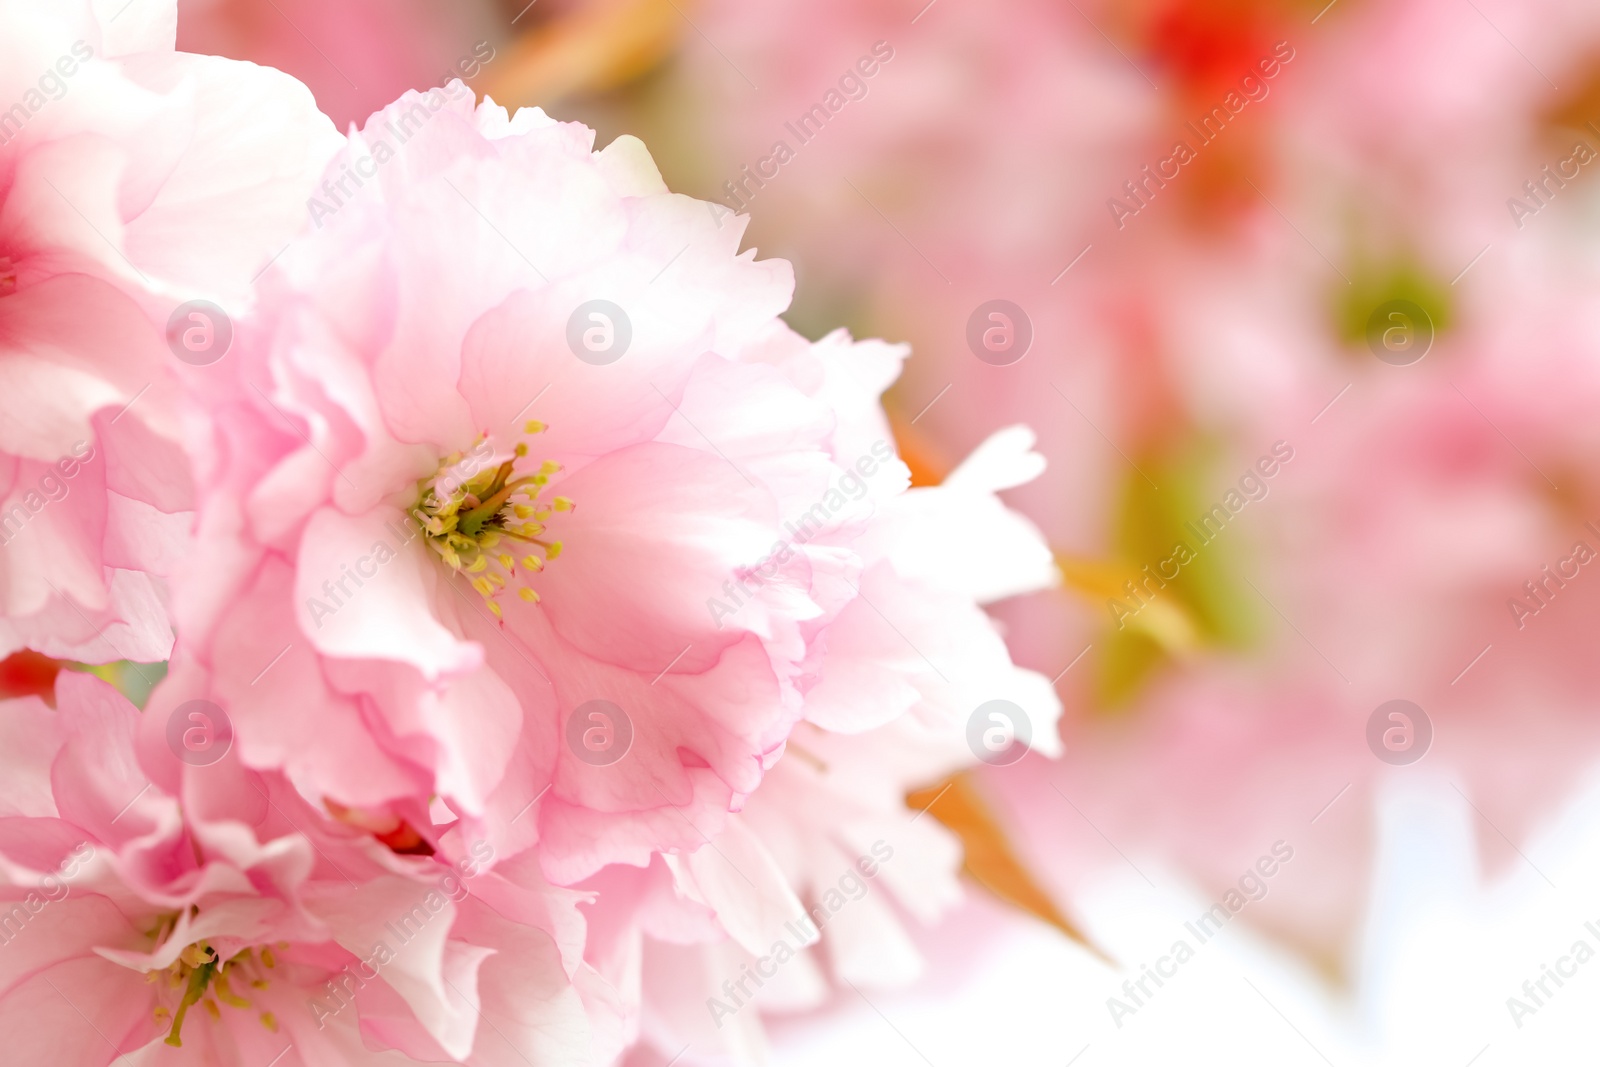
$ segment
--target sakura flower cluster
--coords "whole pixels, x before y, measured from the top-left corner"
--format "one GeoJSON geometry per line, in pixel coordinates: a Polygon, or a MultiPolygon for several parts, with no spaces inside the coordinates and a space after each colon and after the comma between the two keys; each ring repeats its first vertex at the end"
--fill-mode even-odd
{"type": "Polygon", "coordinates": [[[812,343],[781,321],[795,288],[789,265],[740,250],[744,220],[668,190],[642,143],[625,136],[596,151],[592,130],[450,90],[409,94],[341,137],[296,80],[253,64],[174,52],[175,3],[0,2],[0,107],[0,212],[0,647],[71,661],[41,692],[0,702],[0,1014],[18,1062],[276,1065],[610,1063],[637,1041],[690,1043],[697,1057],[761,1058],[760,1012],[821,1004],[834,982],[903,982],[921,963],[897,915],[932,922],[959,897],[957,842],[906,807],[905,795],[974,763],[967,720],[984,703],[1004,699],[1029,719],[1034,749],[1054,755],[1059,707],[1047,679],[1014,666],[984,604],[1055,583],[1055,563],[1035,529],[996,497],[1043,470],[1026,428],[1001,429],[940,486],[913,489],[879,402],[908,352],[837,332],[812,343]],[[786,936],[784,980],[757,995],[746,974],[786,936]],[[119,662],[151,687],[142,710],[96,674],[119,662]],[[869,856],[885,895],[849,896],[869,856]]]}

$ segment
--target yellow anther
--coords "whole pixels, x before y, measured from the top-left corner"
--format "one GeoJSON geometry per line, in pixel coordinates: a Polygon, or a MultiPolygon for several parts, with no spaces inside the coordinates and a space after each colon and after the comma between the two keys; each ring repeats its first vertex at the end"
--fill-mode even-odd
{"type": "Polygon", "coordinates": [[[227,976],[223,971],[219,970],[214,977],[212,983],[216,997],[222,1002],[237,1008],[248,1008],[252,1006],[250,1002],[239,996],[232,991],[227,976]]]}
{"type": "MultiPolygon", "coordinates": [[[[433,549],[452,570],[464,573],[498,619],[504,609],[494,602],[502,590],[517,587],[509,580],[516,575],[519,561],[507,539],[528,542],[544,549],[543,554],[527,554],[519,560],[525,570],[538,573],[561,552],[560,542],[549,546],[541,539],[546,533],[545,523],[554,513],[575,510],[574,500],[564,497],[541,503],[543,488],[565,466],[554,460],[522,464],[530,455],[531,443],[520,441],[513,443],[514,456],[470,474],[459,465],[472,459],[459,454],[442,463],[434,479],[419,485],[418,501],[410,515],[433,549]]],[[[543,433],[548,427],[542,420],[529,420],[524,427],[527,434],[543,433]]],[[[518,595],[528,602],[540,602],[537,591],[518,588],[518,595]]],[[[474,457],[489,438],[485,436],[474,446],[474,457]]]]}
{"type": "Polygon", "coordinates": [[[260,1020],[265,1027],[271,1032],[276,1033],[278,1030],[278,1024],[273,1014],[269,1012],[263,1012],[260,1016],[260,1020]]]}

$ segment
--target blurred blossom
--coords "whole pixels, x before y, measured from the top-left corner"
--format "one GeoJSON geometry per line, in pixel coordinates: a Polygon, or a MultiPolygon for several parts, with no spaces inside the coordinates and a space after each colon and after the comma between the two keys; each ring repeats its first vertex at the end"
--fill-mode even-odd
{"type": "MultiPolygon", "coordinates": [[[[1254,918],[1330,959],[1346,953],[1370,859],[1367,819],[1374,785],[1395,770],[1368,750],[1365,723],[1389,699],[1414,700],[1432,719],[1430,759],[1474,784],[1486,819],[1516,841],[1597,755],[1582,621],[1592,609],[1586,568],[1535,600],[1523,585],[1600,540],[1582,524],[1600,512],[1592,466],[1594,272],[1589,174],[1579,142],[1600,154],[1600,96],[1586,62],[1600,44],[1600,16],[1583,4],[1155,3],[1001,6],[771,3],[705,5],[674,77],[686,101],[719,119],[695,130],[700,189],[750,213],[752,241],[792,257],[808,299],[796,316],[837,317],[912,343],[921,356],[888,399],[912,469],[934,481],[996,416],[1037,425],[1050,471],[1013,495],[1057,547],[1067,588],[1002,610],[1015,653],[1060,682],[1067,760],[984,772],[1060,894],[1115,858],[1101,837],[1169,855],[1212,885],[1227,882],[1276,812],[1301,809],[1328,841],[1300,862],[1254,918]],[[974,357],[968,318],[995,298],[1018,305],[1033,336],[1028,354],[1007,366],[974,357]],[[894,53],[815,130],[801,122],[880,41],[894,53]],[[1168,583],[1145,579],[1184,538],[1195,554],[1168,583]],[[1202,543],[1185,525],[1223,504],[1227,528],[1202,543]],[[1294,454],[1272,477],[1248,474],[1280,442],[1294,454]],[[1400,325],[1381,310],[1395,300],[1421,311],[1400,325]],[[1421,361],[1384,348],[1416,342],[1421,361]]],[[[1500,864],[1515,853],[1486,825],[1485,854],[1500,864]]]]}
{"type": "Polygon", "coordinates": [[[179,0],[179,47],[187,51],[219,54],[281,69],[304,82],[341,132],[411,90],[421,91],[445,85],[451,78],[473,78],[504,39],[506,23],[493,0],[453,0],[449,3],[407,0],[179,0]]]}
{"type": "Polygon", "coordinates": [[[1124,864],[1086,884],[1081,901],[1088,926],[1119,963],[1108,965],[1040,935],[1027,921],[977,900],[951,917],[927,949],[938,957],[937,976],[903,992],[854,997],[827,1016],[775,1028],[773,1063],[786,1066],[834,1062],[950,1062],[1062,1063],[1074,1056],[1118,1067],[1191,1062],[1324,1063],[1394,1067],[1419,1063],[1578,1063],[1591,1038],[1593,971],[1600,956],[1600,919],[1592,902],[1599,883],[1600,793],[1592,776],[1523,842],[1526,857],[1494,877],[1482,874],[1472,803],[1444,780],[1428,774],[1380,793],[1372,822],[1376,856],[1367,909],[1348,973],[1330,976],[1249,927],[1246,917],[1281,892],[1281,883],[1317,844],[1295,836],[1254,842],[1249,865],[1233,868],[1228,886],[1245,901],[1235,919],[1211,920],[1227,892],[1197,885],[1156,858],[1135,852],[1139,873],[1124,864]],[[1268,877],[1246,875],[1275,847],[1294,853],[1268,877]],[[973,1018],[1005,1019],[1004,1025],[973,1026],[973,1018]]]}

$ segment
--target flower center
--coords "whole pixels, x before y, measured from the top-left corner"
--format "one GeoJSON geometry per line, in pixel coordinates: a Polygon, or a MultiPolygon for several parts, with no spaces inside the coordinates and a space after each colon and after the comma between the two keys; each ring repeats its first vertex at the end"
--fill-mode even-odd
{"type": "MultiPolygon", "coordinates": [[[[536,603],[541,599],[529,581],[561,553],[562,542],[545,539],[547,523],[556,512],[572,511],[574,503],[563,495],[541,500],[551,477],[563,468],[547,459],[530,472],[517,473],[529,453],[526,441],[517,442],[513,457],[490,469],[476,470],[472,457],[457,453],[445,458],[434,478],[422,484],[419,502],[412,512],[431,548],[451,570],[465,575],[496,617],[503,617],[498,595],[512,587],[525,602],[536,603]]],[[[524,426],[528,436],[545,431],[546,425],[534,419],[524,426]]]]}
{"type": "MultiPolygon", "coordinates": [[[[181,1030],[190,1008],[199,1003],[214,1020],[222,1017],[221,1005],[250,1011],[254,1006],[236,991],[235,982],[242,988],[266,989],[270,984],[268,974],[277,964],[271,947],[246,948],[224,960],[208,941],[200,940],[185,947],[174,962],[165,969],[147,972],[147,981],[157,986],[158,1003],[153,1012],[157,1025],[171,1023],[165,1044],[182,1047],[181,1030]]],[[[259,1012],[260,1021],[269,1031],[278,1032],[278,1023],[272,1012],[259,1012]]],[[[173,917],[157,933],[168,933],[177,920],[173,917]]]]}
{"type": "Polygon", "coordinates": [[[18,280],[18,268],[9,256],[0,255],[0,296],[8,295],[16,289],[18,280]]]}

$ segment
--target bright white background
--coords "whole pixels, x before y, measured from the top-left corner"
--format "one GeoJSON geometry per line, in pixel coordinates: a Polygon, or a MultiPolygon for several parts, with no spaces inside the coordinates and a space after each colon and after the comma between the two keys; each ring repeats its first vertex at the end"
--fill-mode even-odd
{"type": "Polygon", "coordinates": [[[1078,906],[1091,937],[1125,966],[1117,971],[1043,926],[978,896],[923,944],[935,974],[947,976],[902,992],[857,995],[826,1016],[771,1027],[776,1063],[786,1067],[964,1067],[975,1064],[1038,1067],[1190,1064],[1489,1067],[1600,1064],[1600,940],[1584,923],[1600,928],[1600,776],[1522,846],[1523,859],[1492,880],[1482,876],[1476,847],[1477,815],[1448,781],[1423,772],[1391,785],[1379,804],[1379,859],[1360,944],[1353,951],[1350,979],[1341,986],[1236,919],[1203,946],[1119,1030],[1106,1001],[1179,938],[1198,944],[1184,926],[1211,905],[1199,891],[1154,861],[1132,857],[1156,888],[1127,867],[1107,871],[1078,906]],[[1516,1026],[1506,1003],[1582,940],[1598,953],[1560,987],[1547,980],[1546,1004],[1516,1026]]]}

